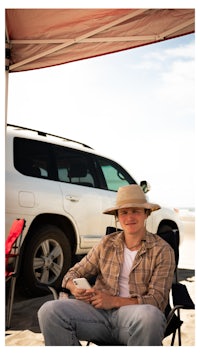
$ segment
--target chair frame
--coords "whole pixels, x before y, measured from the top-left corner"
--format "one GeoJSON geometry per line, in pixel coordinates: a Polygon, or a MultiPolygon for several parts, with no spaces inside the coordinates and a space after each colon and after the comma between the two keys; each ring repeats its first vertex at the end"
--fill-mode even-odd
{"type": "MultiPolygon", "coordinates": [[[[170,311],[166,316],[167,322],[165,334],[165,337],[169,335],[166,335],[167,331],[172,323],[172,330],[170,334],[172,334],[171,342],[171,346],[173,346],[175,341],[176,334],[178,331],[178,345],[180,346],[182,345],[181,334],[181,326],[183,323],[180,316],[180,309],[195,309],[195,306],[190,296],[186,286],[182,284],[178,281],[178,273],[179,251],[179,233],[177,229],[172,230],[164,233],[159,233],[159,236],[167,242],[173,249],[175,254],[176,268],[174,274],[174,280],[172,284],[171,290],[172,298],[172,307],[170,311]],[[173,324],[174,321],[174,326],[173,324]]],[[[171,307],[169,300],[168,307],[171,307]]]]}
{"type": "Polygon", "coordinates": [[[8,236],[5,243],[5,259],[6,263],[5,268],[5,276],[6,284],[10,280],[9,290],[7,295],[6,316],[6,329],[10,328],[12,314],[14,298],[16,282],[16,280],[19,274],[20,264],[20,250],[22,242],[22,237],[23,231],[25,227],[25,219],[17,219],[13,221],[13,222],[8,236]],[[12,269],[9,269],[9,260],[12,260],[12,269]]]}

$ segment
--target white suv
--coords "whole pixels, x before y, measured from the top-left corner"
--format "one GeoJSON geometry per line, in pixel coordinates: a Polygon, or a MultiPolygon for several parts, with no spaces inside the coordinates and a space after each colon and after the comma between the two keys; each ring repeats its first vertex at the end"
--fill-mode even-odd
{"type": "MultiPolygon", "coordinates": [[[[41,291],[36,287],[38,281],[55,287],[59,285],[64,274],[78,257],[88,252],[91,247],[100,240],[105,233],[107,226],[113,226],[114,218],[108,215],[104,215],[102,211],[115,204],[116,192],[120,186],[137,183],[126,170],[114,161],[97,153],[91,148],[81,143],[72,140],[17,126],[8,125],[6,141],[6,236],[15,218],[24,218],[26,222],[22,249],[20,274],[25,290],[33,295],[40,295],[41,291]]],[[[178,229],[180,239],[181,237],[181,223],[177,214],[172,210],[163,208],[150,215],[147,222],[147,229],[154,233],[159,233],[169,229],[178,229]]],[[[145,180],[140,183],[146,193],[148,190],[148,185],[145,180]]]]}

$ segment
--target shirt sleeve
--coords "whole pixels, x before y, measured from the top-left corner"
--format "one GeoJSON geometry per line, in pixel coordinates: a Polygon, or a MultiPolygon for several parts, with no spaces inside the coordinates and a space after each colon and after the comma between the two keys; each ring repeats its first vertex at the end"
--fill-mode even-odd
{"type": "Polygon", "coordinates": [[[62,287],[65,287],[68,280],[71,279],[83,277],[88,278],[97,275],[98,271],[98,264],[99,256],[98,258],[99,250],[99,246],[97,245],[90,250],[86,256],[82,258],[80,262],[77,262],[72,268],[71,267],[63,278],[62,287]]]}

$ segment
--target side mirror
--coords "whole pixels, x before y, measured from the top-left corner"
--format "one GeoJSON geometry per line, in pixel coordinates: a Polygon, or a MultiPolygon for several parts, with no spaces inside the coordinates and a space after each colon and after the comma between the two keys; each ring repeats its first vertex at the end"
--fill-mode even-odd
{"type": "Polygon", "coordinates": [[[140,182],[140,185],[144,192],[144,193],[148,193],[146,192],[150,191],[150,187],[149,183],[145,180],[144,180],[140,182]]]}

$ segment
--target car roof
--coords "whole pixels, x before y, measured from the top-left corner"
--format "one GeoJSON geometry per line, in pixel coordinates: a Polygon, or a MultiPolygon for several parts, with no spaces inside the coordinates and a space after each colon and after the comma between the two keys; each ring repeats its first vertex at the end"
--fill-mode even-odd
{"type": "Polygon", "coordinates": [[[92,153],[93,149],[93,148],[86,144],[72,139],[56,135],[46,132],[30,128],[15,125],[9,124],[7,124],[7,132],[12,132],[16,135],[26,138],[30,138],[42,141],[47,141],[45,142],[61,145],[65,145],[69,147],[72,147],[77,148],[82,150],[86,150],[92,153]]]}

